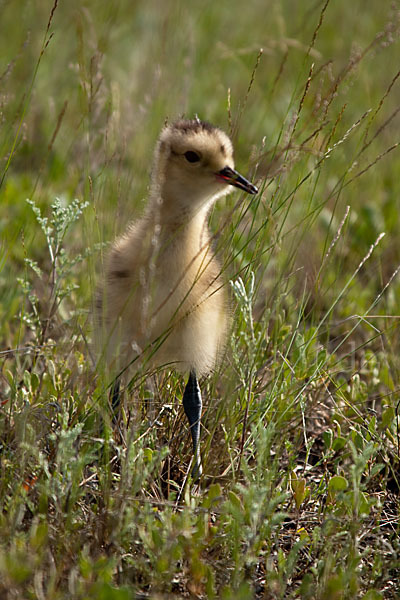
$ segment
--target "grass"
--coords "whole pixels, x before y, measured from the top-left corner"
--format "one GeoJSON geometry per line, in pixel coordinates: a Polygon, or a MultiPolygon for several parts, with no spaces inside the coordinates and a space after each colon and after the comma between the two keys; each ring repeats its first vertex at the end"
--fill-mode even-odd
{"type": "Polygon", "coordinates": [[[1,598],[109,600],[175,597],[363,599],[398,598],[400,577],[399,500],[400,246],[398,242],[399,180],[399,11],[390,1],[266,2],[105,2],[3,2],[1,23],[0,252],[0,574],[1,598]],[[196,114],[226,129],[234,139],[238,169],[260,185],[260,194],[252,201],[236,192],[215,207],[210,220],[232,300],[234,322],[223,364],[205,380],[202,449],[205,477],[197,489],[187,480],[191,443],[181,404],[184,382],[173,372],[156,373],[151,394],[143,379],[135,380],[118,429],[111,425],[105,377],[94,365],[90,308],[107,243],[144,209],[153,146],[165,119],[196,114]]]}

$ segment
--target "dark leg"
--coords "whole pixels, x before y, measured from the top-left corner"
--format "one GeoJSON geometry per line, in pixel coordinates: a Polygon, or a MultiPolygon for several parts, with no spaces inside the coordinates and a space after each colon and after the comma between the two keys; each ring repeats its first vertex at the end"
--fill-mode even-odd
{"type": "Polygon", "coordinates": [[[189,422],[193,443],[194,462],[192,472],[192,476],[194,480],[199,479],[202,473],[202,469],[200,453],[200,446],[199,442],[200,436],[200,424],[202,408],[202,402],[201,393],[196,375],[193,371],[190,373],[183,397],[183,406],[189,422]]]}
{"type": "Polygon", "coordinates": [[[111,404],[112,412],[112,420],[114,424],[117,421],[120,403],[120,379],[115,379],[110,389],[109,395],[109,399],[111,404]]]}

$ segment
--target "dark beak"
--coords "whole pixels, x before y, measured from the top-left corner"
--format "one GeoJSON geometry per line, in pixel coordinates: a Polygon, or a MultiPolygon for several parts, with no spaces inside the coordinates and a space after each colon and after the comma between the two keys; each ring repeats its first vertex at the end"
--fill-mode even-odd
{"type": "Polygon", "coordinates": [[[236,187],[245,191],[250,194],[258,194],[258,189],[250,182],[235,170],[227,166],[217,173],[215,174],[223,180],[228,184],[236,187]]]}

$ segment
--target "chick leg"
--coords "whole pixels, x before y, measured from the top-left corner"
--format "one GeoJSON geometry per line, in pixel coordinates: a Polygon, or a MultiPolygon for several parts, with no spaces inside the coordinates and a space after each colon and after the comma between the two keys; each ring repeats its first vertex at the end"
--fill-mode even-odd
{"type": "Polygon", "coordinates": [[[120,381],[117,377],[113,383],[110,389],[109,394],[109,401],[111,405],[112,413],[112,419],[113,423],[117,423],[121,398],[120,397],[120,381]]]}
{"type": "Polygon", "coordinates": [[[189,422],[193,445],[194,462],[192,472],[192,476],[194,480],[198,480],[202,473],[202,469],[200,451],[200,424],[202,408],[202,401],[201,394],[197,378],[195,372],[191,370],[189,377],[183,396],[183,405],[185,413],[189,422]]]}

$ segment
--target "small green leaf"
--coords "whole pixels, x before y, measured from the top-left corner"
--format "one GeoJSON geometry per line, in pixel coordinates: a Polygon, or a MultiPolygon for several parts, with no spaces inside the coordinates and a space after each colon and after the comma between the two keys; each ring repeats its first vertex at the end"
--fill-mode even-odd
{"type": "Polygon", "coordinates": [[[222,490],[220,484],[216,483],[211,485],[206,496],[205,497],[201,505],[205,508],[210,508],[213,503],[214,503],[216,499],[220,498],[222,495],[222,490]]]}
{"type": "Polygon", "coordinates": [[[373,416],[370,421],[368,425],[368,429],[371,434],[375,434],[376,432],[376,418],[377,417],[373,416]]]}
{"type": "Polygon", "coordinates": [[[233,506],[241,511],[243,511],[243,507],[242,502],[240,498],[235,492],[231,491],[229,491],[228,494],[229,499],[233,506]]]}
{"type": "Polygon", "coordinates": [[[394,420],[395,416],[395,412],[393,407],[392,406],[388,406],[383,410],[381,418],[381,425],[382,429],[387,429],[385,428],[390,427],[394,420]]]}
{"type": "Polygon", "coordinates": [[[144,448],[143,452],[144,456],[146,462],[151,462],[153,457],[153,451],[152,449],[147,447],[148,448],[144,448]]]}
{"type": "Polygon", "coordinates": [[[299,509],[302,503],[307,495],[306,478],[297,478],[296,473],[292,472],[291,487],[293,492],[296,508],[299,509]]]}
{"type": "Polygon", "coordinates": [[[346,444],[346,439],[342,437],[339,437],[335,438],[332,445],[332,449],[337,452],[338,451],[342,449],[346,444]]]}
{"type": "Polygon", "coordinates": [[[328,487],[329,492],[334,493],[335,493],[346,490],[348,486],[348,482],[344,477],[339,475],[335,475],[329,480],[328,487]]]}
{"type": "Polygon", "coordinates": [[[327,449],[330,449],[332,445],[333,434],[331,429],[328,429],[322,433],[322,437],[324,444],[327,449]]]}
{"type": "Polygon", "coordinates": [[[31,385],[33,393],[34,391],[35,393],[38,388],[40,383],[39,375],[38,377],[37,373],[32,372],[31,375],[31,385]]]}
{"type": "Polygon", "coordinates": [[[25,370],[23,376],[24,385],[28,391],[31,391],[31,374],[29,371],[25,370]]]}

